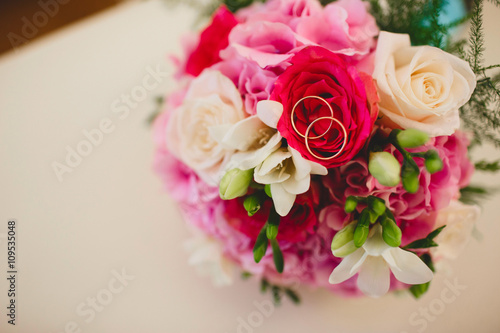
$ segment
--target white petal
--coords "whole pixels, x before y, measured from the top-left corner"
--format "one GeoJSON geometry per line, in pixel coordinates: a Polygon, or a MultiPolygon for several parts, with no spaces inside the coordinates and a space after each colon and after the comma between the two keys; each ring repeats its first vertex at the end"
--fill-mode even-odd
{"type": "Polygon", "coordinates": [[[334,269],[330,276],[329,281],[330,284],[337,284],[345,281],[355,275],[359,270],[361,266],[367,257],[365,251],[361,248],[360,248],[354,252],[343,259],[341,263],[334,269]]]}
{"type": "Polygon", "coordinates": [[[389,245],[387,245],[383,239],[382,234],[383,230],[381,225],[377,223],[372,229],[370,233],[369,237],[363,246],[363,247],[368,254],[372,256],[379,256],[383,254],[387,250],[391,248],[389,245]]]}
{"type": "Polygon", "coordinates": [[[310,177],[306,177],[298,181],[293,177],[290,177],[290,178],[283,182],[282,184],[286,191],[287,191],[294,194],[300,194],[304,193],[308,191],[310,186],[310,177]]]}
{"type": "Polygon", "coordinates": [[[384,253],[383,256],[389,265],[394,276],[401,282],[409,284],[420,284],[428,282],[433,279],[433,273],[427,266],[418,256],[411,252],[403,250],[400,248],[392,248],[384,253]]]}
{"type": "Polygon", "coordinates": [[[235,164],[235,166],[243,170],[251,169],[262,163],[269,155],[281,147],[281,142],[282,136],[277,132],[266,144],[266,145],[256,150],[245,152],[240,152],[233,155],[232,160],[235,164]]]}
{"type": "Polygon", "coordinates": [[[288,150],[291,154],[296,171],[294,175],[295,179],[299,180],[306,177],[309,177],[311,172],[311,166],[309,162],[309,161],[302,157],[300,153],[296,150],[290,146],[289,145],[288,150]]]}
{"type": "Polygon", "coordinates": [[[285,161],[287,159],[291,157],[291,155],[288,151],[282,150],[277,150],[271,154],[267,157],[259,168],[259,171],[256,170],[256,174],[260,175],[264,175],[269,173],[279,165],[285,161]]]}
{"type": "Polygon", "coordinates": [[[290,193],[286,191],[280,183],[275,184],[271,184],[271,192],[276,211],[280,216],[286,216],[290,211],[296,199],[296,195],[290,193]]]}
{"type": "Polygon", "coordinates": [[[276,129],[279,120],[283,112],[283,105],[279,102],[268,100],[258,101],[256,108],[257,110],[257,115],[261,120],[263,122],[268,126],[276,129]]]}
{"type": "Polygon", "coordinates": [[[390,285],[390,271],[388,266],[383,258],[378,256],[368,256],[365,261],[359,273],[357,284],[358,288],[365,294],[372,297],[378,297],[382,296],[388,292],[390,285]]]}
{"type": "Polygon", "coordinates": [[[320,175],[327,175],[328,173],[328,169],[320,164],[312,161],[309,161],[309,163],[311,167],[311,174],[320,175]]]}
{"type": "Polygon", "coordinates": [[[259,130],[267,127],[260,120],[257,116],[251,116],[242,120],[230,127],[224,136],[222,142],[227,146],[231,147],[236,150],[245,151],[253,144],[259,139],[259,130]]]}

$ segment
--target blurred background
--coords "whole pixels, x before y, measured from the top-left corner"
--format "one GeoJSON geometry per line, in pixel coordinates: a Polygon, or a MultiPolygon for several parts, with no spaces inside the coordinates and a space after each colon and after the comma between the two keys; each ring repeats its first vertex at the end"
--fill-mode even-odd
{"type": "Polygon", "coordinates": [[[66,25],[111,7],[123,1],[124,0],[0,0],[0,42],[0,54],[4,53],[66,25]]]}

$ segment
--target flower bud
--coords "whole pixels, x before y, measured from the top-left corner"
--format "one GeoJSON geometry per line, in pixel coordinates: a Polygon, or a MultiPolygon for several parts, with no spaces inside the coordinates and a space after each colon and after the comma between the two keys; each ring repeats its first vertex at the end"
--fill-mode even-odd
{"type": "Polygon", "coordinates": [[[425,155],[425,166],[428,172],[432,174],[442,170],[443,168],[443,162],[439,156],[439,154],[434,150],[429,150],[425,155]]]}
{"type": "Polygon", "coordinates": [[[369,211],[365,209],[366,210],[363,210],[358,221],[356,228],[355,228],[353,237],[354,245],[358,248],[362,246],[368,238],[370,221],[370,216],[369,211]]]}
{"type": "Polygon", "coordinates": [[[378,218],[379,215],[380,216],[385,213],[386,209],[385,201],[382,199],[374,196],[370,196],[368,199],[368,205],[372,211],[376,213],[378,218]]]}
{"type": "Polygon", "coordinates": [[[332,240],[331,247],[332,252],[334,256],[339,257],[345,257],[353,252],[358,248],[354,244],[353,239],[354,233],[357,223],[358,222],[354,221],[336,233],[332,240]]]}
{"type": "Polygon", "coordinates": [[[251,195],[246,198],[243,203],[244,207],[248,213],[248,216],[253,216],[261,207],[261,202],[260,198],[256,195],[251,195]]]}
{"type": "Polygon", "coordinates": [[[388,186],[394,186],[398,185],[401,179],[400,174],[401,168],[399,163],[393,155],[387,152],[376,152],[370,154],[369,165],[369,170],[370,174],[376,178],[381,185],[388,186]]]}
{"type": "Polygon", "coordinates": [[[401,243],[402,234],[401,230],[397,225],[394,220],[391,219],[387,217],[386,217],[382,219],[381,223],[383,230],[382,236],[386,244],[392,247],[399,247],[401,243]]]}
{"type": "Polygon", "coordinates": [[[425,144],[429,139],[428,134],[419,130],[413,129],[408,129],[400,131],[396,136],[396,140],[402,148],[413,148],[421,146],[425,144]]]}
{"type": "Polygon", "coordinates": [[[227,172],[222,179],[220,183],[219,188],[220,197],[224,200],[230,200],[235,198],[240,197],[246,194],[249,186],[253,178],[254,169],[245,170],[241,170],[236,168],[227,172]]]}
{"type": "Polygon", "coordinates": [[[405,190],[410,193],[417,193],[419,186],[419,176],[420,172],[418,167],[412,159],[411,161],[405,160],[403,164],[401,175],[402,179],[402,183],[405,190]]]}
{"type": "Polygon", "coordinates": [[[266,229],[266,235],[269,240],[271,240],[276,239],[279,229],[278,231],[278,226],[269,224],[266,229]]]}
{"type": "Polygon", "coordinates": [[[350,196],[346,199],[345,206],[345,212],[347,213],[351,213],[356,209],[358,202],[358,201],[355,196],[350,196]]]}

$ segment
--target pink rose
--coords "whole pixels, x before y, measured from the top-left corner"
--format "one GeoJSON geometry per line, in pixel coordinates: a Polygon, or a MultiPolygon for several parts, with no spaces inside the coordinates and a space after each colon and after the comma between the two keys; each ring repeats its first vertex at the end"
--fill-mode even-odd
{"type": "Polygon", "coordinates": [[[278,123],[278,130],[287,141],[290,146],[299,151],[304,158],[318,163],[328,168],[336,167],[344,164],[353,159],[365,144],[371,133],[378,111],[376,100],[369,100],[377,97],[374,84],[370,77],[357,71],[354,67],[348,65],[338,56],[324,48],[314,46],[305,48],[299,52],[290,60],[291,64],[277,80],[270,99],[283,103],[284,111],[278,123]],[[335,121],[323,118],[332,116],[329,108],[322,101],[315,98],[306,99],[295,110],[294,116],[295,130],[291,118],[291,113],[295,104],[303,98],[309,96],[318,96],[324,98],[332,108],[334,118],[343,125],[341,126],[335,121]],[[309,127],[309,139],[306,145],[305,135],[309,127]],[[313,124],[314,120],[322,118],[313,124]],[[332,158],[333,154],[339,154],[332,158]]]}
{"type": "Polygon", "coordinates": [[[283,23],[266,21],[252,21],[243,24],[239,24],[233,29],[229,35],[229,47],[221,52],[221,57],[225,59],[231,59],[238,55],[255,62],[262,68],[269,66],[276,66],[293,56],[292,51],[303,44],[297,40],[297,36],[290,27],[283,23]]]}
{"type": "Polygon", "coordinates": [[[239,23],[234,16],[225,6],[221,6],[216,12],[210,25],[201,33],[199,43],[192,53],[188,57],[185,69],[186,73],[197,76],[206,68],[220,61],[219,52],[227,47],[229,32],[239,23]]]}
{"type": "Polygon", "coordinates": [[[257,3],[250,7],[242,10],[238,12],[238,16],[243,18],[247,21],[259,21],[280,22],[289,25],[293,30],[302,18],[320,14],[323,9],[317,0],[270,0],[263,5],[257,3]]]}
{"type": "Polygon", "coordinates": [[[213,68],[218,70],[233,81],[238,88],[244,100],[245,111],[249,114],[252,115],[256,114],[256,105],[258,101],[270,99],[269,98],[275,83],[277,76],[274,72],[262,68],[252,61],[247,60],[237,55],[235,58],[228,60],[224,60],[213,66],[213,68]]]}
{"type": "Polygon", "coordinates": [[[341,0],[328,5],[321,11],[316,14],[302,19],[297,26],[297,33],[314,43],[322,46],[333,52],[348,56],[343,59],[347,60],[354,56],[358,60],[369,53],[371,49],[375,47],[375,41],[374,37],[377,36],[379,31],[374,18],[368,13],[367,9],[368,3],[358,0],[341,0]]]}

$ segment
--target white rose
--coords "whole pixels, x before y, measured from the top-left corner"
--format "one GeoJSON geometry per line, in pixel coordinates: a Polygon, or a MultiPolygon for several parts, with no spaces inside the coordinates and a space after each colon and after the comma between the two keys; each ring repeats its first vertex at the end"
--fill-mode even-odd
{"type": "Polygon", "coordinates": [[[376,80],[380,97],[380,110],[382,117],[381,122],[393,128],[413,128],[421,130],[432,136],[451,135],[460,126],[459,108],[469,100],[476,85],[476,78],[468,63],[456,57],[437,48],[428,46],[419,46],[411,47],[409,35],[380,32],[375,58],[375,66],[373,77],[376,80]]]}
{"type": "Polygon", "coordinates": [[[439,258],[455,259],[464,249],[471,237],[474,226],[480,215],[480,210],[478,206],[474,205],[475,206],[466,205],[458,201],[452,201],[448,207],[439,211],[438,217],[436,223],[436,228],[446,225],[442,232],[437,236],[435,240],[439,247],[433,248],[433,255],[439,258]]]}
{"type": "Polygon", "coordinates": [[[221,175],[221,171],[233,151],[228,150],[214,138],[213,132],[222,127],[228,127],[245,118],[241,96],[239,92],[231,80],[215,70],[205,70],[201,75],[192,81],[187,92],[182,105],[173,111],[167,129],[167,144],[170,151],[185,164],[191,168],[206,182],[211,185],[216,186],[221,175]]]}

